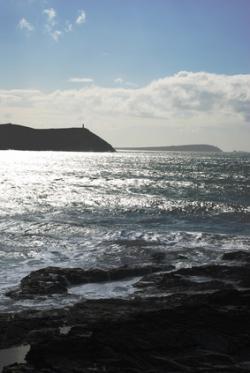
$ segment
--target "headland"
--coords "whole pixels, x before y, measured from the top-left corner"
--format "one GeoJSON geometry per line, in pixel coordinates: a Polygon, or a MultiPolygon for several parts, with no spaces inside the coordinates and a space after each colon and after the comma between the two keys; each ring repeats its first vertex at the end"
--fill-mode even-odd
{"type": "Polygon", "coordinates": [[[45,151],[68,151],[91,152],[114,152],[115,150],[110,144],[83,126],[80,128],[62,128],[40,129],[35,129],[30,127],[9,123],[0,125],[0,150],[5,150],[9,149],[18,150],[45,151]]]}

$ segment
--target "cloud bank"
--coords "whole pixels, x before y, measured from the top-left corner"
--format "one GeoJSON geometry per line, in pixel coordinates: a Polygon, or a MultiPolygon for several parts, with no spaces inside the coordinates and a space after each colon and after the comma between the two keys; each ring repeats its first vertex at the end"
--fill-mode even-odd
{"type": "Polygon", "coordinates": [[[87,78],[77,77],[73,77],[75,78],[70,78],[68,81],[68,82],[73,83],[92,83],[95,81],[91,78],[87,78]]]}
{"type": "MultiPolygon", "coordinates": [[[[116,128],[124,132],[129,124],[134,121],[138,122],[143,130],[145,122],[152,130],[160,124],[165,128],[183,128],[191,131],[201,129],[212,128],[225,131],[225,137],[229,128],[234,129],[246,128],[250,129],[250,75],[221,75],[202,72],[193,73],[183,71],[171,76],[156,80],[141,88],[113,88],[101,87],[93,84],[77,89],[58,90],[47,93],[37,90],[0,90],[0,121],[4,123],[4,118],[10,116],[12,121],[42,126],[68,126],[72,121],[77,122],[86,119],[95,126],[102,126],[103,132],[110,122],[115,123],[116,128]]],[[[84,79],[83,83],[90,82],[90,78],[71,78],[72,82],[80,82],[79,79],[84,79]]]]}

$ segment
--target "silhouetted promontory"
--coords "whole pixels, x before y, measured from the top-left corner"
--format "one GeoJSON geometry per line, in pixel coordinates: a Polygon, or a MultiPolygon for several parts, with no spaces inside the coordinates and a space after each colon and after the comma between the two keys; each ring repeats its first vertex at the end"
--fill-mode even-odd
{"type": "Polygon", "coordinates": [[[191,145],[168,146],[162,146],[142,147],[122,147],[119,149],[127,150],[131,150],[152,151],[176,151],[197,152],[222,152],[222,150],[216,146],[204,144],[193,144],[191,145]]]}
{"type": "Polygon", "coordinates": [[[8,149],[19,150],[60,151],[104,152],[114,152],[115,150],[110,144],[84,127],[78,128],[70,128],[36,129],[25,126],[8,123],[0,125],[0,150],[4,150],[8,149]]]}

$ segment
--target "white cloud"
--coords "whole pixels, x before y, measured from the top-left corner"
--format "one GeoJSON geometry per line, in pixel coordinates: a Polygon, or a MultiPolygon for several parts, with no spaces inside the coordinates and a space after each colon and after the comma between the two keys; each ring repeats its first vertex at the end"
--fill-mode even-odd
{"type": "Polygon", "coordinates": [[[134,88],[138,87],[139,86],[135,83],[128,81],[127,82],[126,80],[125,85],[129,87],[134,88]]]}
{"type": "Polygon", "coordinates": [[[55,42],[58,42],[61,37],[62,37],[63,33],[62,31],[55,28],[57,24],[56,20],[57,16],[56,10],[54,8],[50,8],[48,9],[44,9],[43,12],[46,16],[47,20],[46,21],[45,27],[47,32],[52,38],[55,42]]]}
{"type": "Polygon", "coordinates": [[[51,36],[54,40],[54,41],[58,42],[61,36],[62,36],[62,32],[59,30],[54,30],[53,32],[52,30],[50,34],[51,36]]]}
{"type": "Polygon", "coordinates": [[[65,29],[64,30],[66,33],[71,32],[73,31],[73,27],[72,23],[71,23],[68,21],[66,21],[65,25],[65,29]]]}
{"type": "MultiPolygon", "coordinates": [[[[135,89],[131,88],[106,88],[98,86],[90,86],[84,89],[66,90],[59,90],[46,94],[37,90],[34,99],[41,97],[45,100],[52,97],[61,104],[63,99],[70,104],[74,105],[79,102],[91,111],[92,110],[102,113],[117,114],[142,117],[161,118],[194,118],[199,114],[205,115],[212,120],[219,114],[226,118],[231,116],[240,117],[247,122],[250,120],[250,75],[219,75],[202,72],[198,73],[186,72],[180,72],[180,73],[157,80],[153,81],[149,84],[143,87],[135,89]],[[74,99],[67,100],[72,97],[72,92],[74,99]]],[[[14,91],[4,91],[9,98],[18,97],[19,100],[30,100],[30,91],[16,90],[14,91]]],[[[69,82],[76,83],[93,83],[93,79],[84,77],[74,77],[69,79],[69,82]]]]}
{"type": "MultiPolygon", "coordinates": [[[[194,73],[190,72],[181,72],[174,75],[153,81],[149,84],[140,88],[105,88],[91,84],[79,89],[56,90],[48,93],[40,91],[22,90],[0,90],[0,117],[4,117],[8,113],[12,112],[12,121],[39,126],[44,124],[48,126],[67,126],[72,122],[78,122],[83,117],[96,128],[101,135],[109,132],[111,137],[116,133],[115,144],[128,144],[136,141],[133,125],[137,124],[139,140],[145,144],[153,144],[152,136],[158,136],[162,144],[171,144],[171,139],[179,138],[175,143],[183,143],[187,141],[187,136],[199,133],[199,142],[207,142],[212,132],[214,136],[214,144],[220,135],[222,145],[230,142],[233,144],[237,141],[249,148],[249,141],[250,119],[250,75],[222,75],[203,72],[194,73]],[[237,136],[242,140],[237,140],[237,136]]],[[[70,82],[81,83],[93,83],[91,78],[71,78],[70,82]]],[[[190,137],[192,142],[197,142],[198,137],[190,137]]]]}
{"type": "Polygon", "coordinates": [[[47,16],[47,21],[50,25],[54,26],[56,22],[55,21],[55,20],[57,16],[57,14],[54,8],[50,8],[48,9],[44,9],[43,13],[47,16]]]}
{"type": "Polygon", "coordinates": [[[124,82],[123,78],[117,77],[119,78],[114,79],[114,82],[118,84],[122,84],[124,82]]]}
{"type": "Polygon", "coordinates": [[[76,19],[76,21],[75,21],[77,25],[80,25],[86,22],[86,15],[85,11],[82,10],[78,12],[80,13],[79,15],[76,19]]]}
{"type": "Polygon", "coordinates": [[[92,83],[95,81],[91,78],[87,78],[75,77],[74,78],[70,78],[68,81],[72,83],[92,83]]]}
{"type": "Polygon", "coordinates": [[[18,26],[18,28],[22,30],[24,30],[30,32],[34,30],[34,26],[24,18],[23,18],[19,21],[18,26]]]}
{"type": "Polygon", "coordinates": [[[114,78],[114,83],[121,85],[124,85],[128,87],[134,88],[138,87],[138,85],[134,83],[129,81],[125,81],[123,78],[119,77],[115,79],[114,78]]]}

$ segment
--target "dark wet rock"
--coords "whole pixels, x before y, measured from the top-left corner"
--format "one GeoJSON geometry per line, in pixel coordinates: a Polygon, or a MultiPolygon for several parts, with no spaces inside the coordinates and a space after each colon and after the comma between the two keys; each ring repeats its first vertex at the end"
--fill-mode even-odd
{"type": "MultiPolygon", "coordinates": [[[[28,371],[22,366],[20,371],[9,368],[8,373],[29,372],[108,372],[112,373],[119,372],[209,372],[248,372],[247,360],[250,352],[250,337],[248,331],[250,324],[250,311],[248,307],[239,307],[239,301],[236,307],[234,303],[235,298],[224,306],[218,305],[211,294],[174,297],[160,299],[121,301],[89,301],[76,305],[70,309],[64,321],[76,324],[66,336],[51,332],[44,334],[44,338],[39,337],[37,341],[33,340],[32,347],[26,358],[28,371]]],[[[243,295],[250,298],[249,294],[236,290],[240,299],[243,295]]],[[[218,299],[222,294],[218,292],[218,299]]]]}
{"type": "Polygon", "coordinates": [[[161,263],[166,257],[166,253],[161,251],[154,251],[151,255],[152,261],[156,263],[161,263]]]}
{"type": "Polygon", "coordinates": [[[140,276],[162,270],[170,270],[174,268],[171,266],[147,266],[143,267],[133,267],[135,268],[125,267],[117,268],[108,270],[96,269],[85,270],[81,268],[70,268],[48,267],[32,272],[21,280],[20,287],[9,291],[5,294],[8,296],[15,299],[20,299],[33,298],[39,296],[45,296],[55,294],[67,294],[68,290],[68,287],[81,284],[120,280],[131,277],[140,276]]]}
{"type": "Polygon", "coordinates": [[[27,298],[31,298],[35,296],[42,296],[54,294],[66,294],[68,290],[67,289],[68,284],[67,280],[63,274],[54,267],[51,267],[47,270],[41,270],[33,272],[29,275],[22,279],[21,282],[20,287],[12,290],[6,293],[6,295],[12,298],[18,299],[27,298]]]}
{"type": "Polygon", "coordinates": [[[139,283],[142,292],[146,297],[136,297],[128,300],[114,299],[84,301],[67,308],[51,311],[27,311],[12,315],[0,315],[0,346],[4,346],[8,343],[29,343],[31,348],[26,357],[27,364],[8,368],[4,373],[40,373],[49,372],[71,373],[75,372],[138,373],[188,372],[193,373],[224,372],[247,373],[250,367],[250,290],[238,285],[248,281],[249,266],[221,266],[210,265],[183,269],[166,273],[162,272],[144,276],[139,283]],[[61,326],[69,326],[67,334],[60,333],[61,326]]]}
{"type": "MultiPolygon", "coordinates": [[[[34,373],[34,367],[30,366],[26,364],[14,364],[12,365],[3,369],[3,373],[34,373]]],[[[41,373],[40,369],[37,373],[41,373]]]]}
{"type": "Polygon", "coordinates": [[[246,265],[244,266],[207,265],[203,266],[199,266],[190,268],[184,268],[167,273],[155,273],[144,276],[141,280],[134,285],[139,289],[140,294],[148,295],[151,293],[159,293],[166,292],[170,293],[195,292],[213,291],[217,290],[232,289],[239,287],[244,288],[250,288],[250,266],[246,265]]]}
{"type": "Polygon", "coordinates": [[[164,292],[173,294],[178,293],[189,292],[187,293],[197,292],[214,291],[224,289],[232,289],[233,285],[219,280],[205,279],[205,278],[200,281],[195,280],[197,279],[187,278],[183,277],[175,273],[169,273],[165,274],[156,274],[146,276],[134,285],[139,289],[141,294],[148,295],[153,292],[154,294],[158,293],[160,294],[164,292]]]}
{"type": "Polygon", "coordinates": [[[4,348],[17,345],[29,343],[29,336],[32,331],[42,331],[48,328],[56,328],[64,325],[64,321],[66,317],[67,313],[66,309],[62,309],[58,310],[56,309],[54,310],[50,310],[46,312],[32,310],[15,313],[4,313],[0,314],[0,348],[4,348]]]}
{"type": "Polygon", "coordinates": [[[194,278],[197,276],[203,277],[207,277],[211,279],[221,280],[221,281],[233,284],[233,285],[243,287],[250,287],[250,265],[223,266],[225,265],[206,265],[204,266],[188,268],[179,269],[178,274],[185,276],[190,276],[194,278]]]}
{"type": "Polygon", "coordinates": [[[246,290],[241,292],[235,289],[224,289],[226,290],[222,290],[212,293],[210,296],[210,301],[215,305],[219,305],[224,306],[228,305],[241,306],[250,306],[250,290],[246,290]]]}
{"type": "Polygon", "coordinates": [[[237,261],[241,262],[250,263],[250,253],[246,251],[236,251],[232,252],[224,253],[222,257],[222,260],[231,261],[237,261]]]}
{"type": "Polygon", "coordinates": [[[46,342],[49,341],[54,338],[59,336],[61,334],[60,331],[60,327],[50,327],[46,328],[45,326],[45,328],[34,330],[28,333],[27,338],[27,339],[29,342],[29,344],[37,343],[38,341],[42,341],[46,342]]]}

